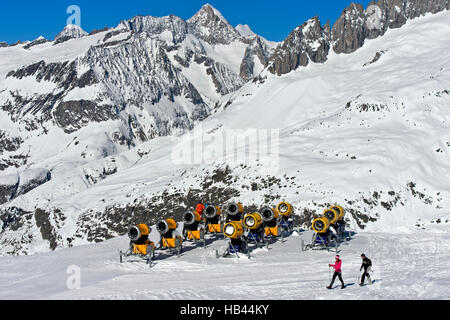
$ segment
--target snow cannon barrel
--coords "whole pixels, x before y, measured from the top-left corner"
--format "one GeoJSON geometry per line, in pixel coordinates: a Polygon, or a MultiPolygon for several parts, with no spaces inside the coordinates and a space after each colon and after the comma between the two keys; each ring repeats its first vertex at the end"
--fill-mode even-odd
{"type": "Polygon", "coordinates": [[[187,213],[186,211],[183,217],[184,223],[184,224],[188,226],[192,225],[201,221],[201,218],[200,214],[196,211],[187,211],[187,213]]]}
{"type": "Polygon", "coordinates": [[[208,205],[205,210],[204,213],[206,218],[209,219],[213,219],[221,215],[221,209],[218,207],[210,205],[208,205]]]}
{"type": "Polygon", "coordinates": [[[337,221],[343,220],[345,216],[345,212],[344,210],[341,206],[335,205],[336,206],[332,206],[330,209],[337,211],[339,213],[339,217],[338,217],[337,221]]]}
{"type": "Polygon", "coordinates": [[[230,203],[227,207],[227,215],[229,218],[230,219],[234,221],[238,221],[242,219],[243,207],[241,203],[230,203]]]}
{"type": "Polygon", "coordinates": [[[176,221],[174,219],[170,218],[168,219],[162,220],[157,223],[156,226],[157,231],[162,235],[164,235],[172,231],[176,230],[177,226],[178,226],[176,221]]]}
{"type": "Polygon", "coordinates": [[[224,234],[227,238],[234,239],[239,239],[244,233],[244,227],[242,223],[238,221],[234,221],[227,223],[224,227],[224,234]]]}
{"type": "Polygon", "coordinates": [[[331,209],[326,209],[323,214],[323,216],[327,218],[331,225],[335,224],[338,221],[340,216],[340,212],[334,209],[333,209],[329,208],[331,209]]]}
{"type": "Polygon", "coordinates": [[[256,212],[250,214],[250,213],[245,215],[243,221],[245,227],[251,230],[255,230],[261,227],[263,220],[261,214],[260,214],[256,212]]]}
{"type": "Polygon", "coordinates": [[[144,240],[144,241],[148,239],[149,234],[151,233],[151,229],[145,224],[138,224],[140,225],[131,226],[128,231],[128,237],[129,237],[131,241],[136,242],[144,240]]]}
{"type": "Polygon", "coordinates": [[[282,202],[277,206],[276,210],[280,213],[282,217],[287,218],[289,218],[293,213],[293,209],[292,205],[286,202],[282,202]]]}
{"type": "Polygon", "coordinates": [[[279,211],[278,213],[277,209],[268,208],[264,208],[261,212],[262,218],[264,222],[271,222],[278,219],[280,216],[279,211]]]}
{"type": "Polygon", "coordinates": [[[326,233],[330,227],[331,225],[330,220],[329,222],[328,218],[323,216],[323,217],[318,218],[313,221],[312,226],[313,230],[317,233],[321,234],[322,233],[326,233]]]}

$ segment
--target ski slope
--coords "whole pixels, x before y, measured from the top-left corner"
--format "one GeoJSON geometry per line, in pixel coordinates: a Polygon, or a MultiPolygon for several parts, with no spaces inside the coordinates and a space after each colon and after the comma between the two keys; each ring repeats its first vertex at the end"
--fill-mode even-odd
{"type": "Polygon", "coordinates": [[[209,241],[205,249],[187,243],[182,257],[160,254],[151,269],[142,261],[119,263],[118,250],[127,248],[128,239],[123,237],[93,245],[88,245],[25,257],[0,257],[0,299],[50,299],[67,300],[90,299],[101,300],[105,299],[136,300],[143,299],[164,300],[297,300],[346,299],[350,300],[433,299],[450,299],[450,272],[446,266],[450,258],[450,237],[447,229],[436,228],[431,232],[416,234],[391,234],[366,232],[354,235],[351,241],[340,247],[339,253],[343,262],[343,277],[347,287],[342,291],[338,280],[334,290],[325,289],[330,280],[329,263],[334,263],[334,251],[300,251],[301,239],[309,240],[309,231],[294,234],[283,243],[270,244],[269,249],[257,249],[252,252],[250,260],[245,256],[216,259],[214,249],[221,249],[225,244],[224,240],[209,241]],[[372,286],[358,286],[359,269],[361,265],[360,255],[363,251],[373,261],[372,286]],[[74,265],[80,270],[80,289],[69,289],[70,279],[74,265]]]}

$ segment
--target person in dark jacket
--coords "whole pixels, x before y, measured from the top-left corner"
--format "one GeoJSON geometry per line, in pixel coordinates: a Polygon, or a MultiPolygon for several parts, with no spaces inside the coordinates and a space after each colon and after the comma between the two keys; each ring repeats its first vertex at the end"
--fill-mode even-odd
{"type": "Polygon", "coordinates": [[[372,264],[371,260],[368,258],[367,258],[365,254],[362,254],[361,256],[362,260],[362,264],[360,270],[361,272],[364,268],[364,272],[362,276],[360,285],[363,286],[366,278],[367,277],[369,285],[370,284],[372,284],[372,280],[371,280],[369,272],[370,272],[372,264]]]}

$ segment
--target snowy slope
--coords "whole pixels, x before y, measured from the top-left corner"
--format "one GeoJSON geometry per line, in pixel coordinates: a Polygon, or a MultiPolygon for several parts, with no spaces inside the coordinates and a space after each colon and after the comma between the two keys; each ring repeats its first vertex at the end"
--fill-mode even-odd
{"type": "Polygon", "coordinates": [[[228,94],[212,115],[193,131],[194,136],[199,133],[203,139],[205,162],[183,161],[190,135],[159,137],[126,151],[116,149],[102,133],[102,124],[91,124],[73,137],[54,135],[64,143],[73,144],[71,151],[62,150],[49,157],[42,153],[34,162],[43,168],[53,168],[52,180],[7,204],[5,211],[15,206],[23,211],[13,213],[11,225],[1,235],[2,253],[35,253],[49,250],[49,242],[52,247],[64,247],[98,241],[122,235],[128,223],[153,220],[162,215],[179,215],[197,197],[203,197],[220,206],[231,200],[239,200],[253,209],[275,204],[280,200],[290,201],[295,207],[299,224],[307,228],[311,219],[329,204],[340,203],[348,212],[348,225],[356,230],[376,232],[417,232],[439,222],[446,224],[450,218],[448,181],[450,169],[448,158],[450,139],[448,107],[450,100],[449,11],[411,20],[400,29],[389,29],[383,37],[368,41],[360,50],[348,55],[330,54],[326,63],[310,65],[279,77],[264,70],[259,81],[248,83],[236,92],[228,94]],[[224,154],[213,154],[227,130],[248,129],[277,129],[279,157],[272,168],[267,158],[236,163],[233,156],[243,154],[249,145],[233,146],[224,154]],[[43,210],[47,219],[46,224],[36,225],[36,208],[43,210]],[[84,152],[86,159],[80,160],[73,155],[84,152]]]}
{"type": "MultiPolygon", "coordinates": [[[[356,235],[348,244],[341,247],[339,253],[343,261],[343,278],[348,288],[331,290],[325,288],[330,283],[330,271],[327,264],[334,262],[334,252],[320,251],[301,252],[300,247],[302,238],[308,238],[308,232],[293,235],[284,243],[271,244],[268,249],[254,249],[249,260],[246,256],[216,259],[214,250],[224,246],[223,239],[208,243],[205,249],[188,244],[184,254],[179,258],[163,253],[157,257],[151,269],[144,262],[132,259],[120,265],[117,250],[126,248],[128,240],[123,237],[98,244],[60,250],[55,252],[25,257],[0,257],[0,299],[93,299],[100,300],[107,299],[138,300],[143,299],[162,300],[300,300],[325,299],[370,300],[449,299],[450,274],[445,266],[450,257],[448,228],[436,230],[413,235],[409,234],[364,233],[356,235]],[[361,260],[359,256],[363,252],[373,261],[372,286],[359,287],[358,283],[361,260]],[[80,288],[73,281],[74,271],[79,272],[80,288]]],[[[339,282],[334,285],[339,288],[339,282]]]]}

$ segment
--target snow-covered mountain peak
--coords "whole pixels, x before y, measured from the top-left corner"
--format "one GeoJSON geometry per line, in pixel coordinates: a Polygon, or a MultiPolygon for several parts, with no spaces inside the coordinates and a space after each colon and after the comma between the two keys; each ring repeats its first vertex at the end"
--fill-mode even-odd
{"type": "Polygon", "coordinates": [[[207,3],[191,18],[187,21],[192,27],[196,36],[209,43],[214,44],[228,44],[241,37],[240,33],[229,23],[219,11],[207,3]]]}
{"type": "Polygon", "coordinates": [[[76,25],[70,24],[69,24],[56,36],[54,40],[55,44],[61,43],[71,39],[81,38],[86,36],[89,34],[80,27],[76,25]]]}
{"type": "Polygon", "coordinates": [[[235,29],[244,37],[248,38],[252,38],[256,36],[258,35],[252,31],[250,27],[246,24],[242,25],[243,24],[239,24],[235,29]]]}
{"type": "Polygon", "coordinates": [[[228,20],[224,18],[220,11],[215,8],[211,5],[209,4],[205,4],[192,18],[188,20],[188,22],[193,23],[197,23],[198,21],[211,20],[219,20],[225,24],[229,24],[228,20]]]}

